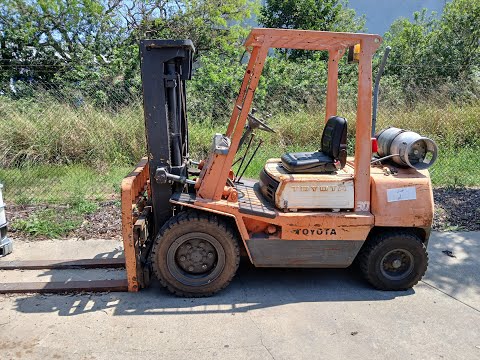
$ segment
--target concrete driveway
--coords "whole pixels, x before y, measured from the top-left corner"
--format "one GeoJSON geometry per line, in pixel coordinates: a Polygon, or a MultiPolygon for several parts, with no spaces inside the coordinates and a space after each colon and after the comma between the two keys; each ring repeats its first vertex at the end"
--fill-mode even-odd
{"type": "MultiPolygon", "coordinates": [[[[480,233],[434,233],[429,244],[430,265],[425,279],[412,290],[405,292],[383,292],[374,290],[365,283],[354,269],[335,270],[256,269],[244,262],[232,284],[222,293],[208,299],[188,299],[176,298],[157,286],[136,294],[114,293],[71,295],[0,295],[0,359],[7,359],[301,359],[480,359],[480,233]],[[448,257],[441,250],[451,250],[456,257],[448,257]]],[[[113,241],[60,241],[15,242],[14,254],[2,260],[93,256],[100,253],[117,256],[121,253],[120,243],[113,241]]],[[[69,270],[59,274],[50,270],[44,271],[0,272],[0,282],[27,280],[45,281],[50,278],[84,279],[91,277],[117,278],[125,276],[122,270],[69,270]]]]}

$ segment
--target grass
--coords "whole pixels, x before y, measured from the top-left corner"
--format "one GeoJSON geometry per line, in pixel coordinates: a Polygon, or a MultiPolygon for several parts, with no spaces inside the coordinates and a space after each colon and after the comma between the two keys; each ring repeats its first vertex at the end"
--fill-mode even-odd
{"type": "Polygon", "coordinates": [[[39,99],[11,100],[7,98],[0,98],[0,166],[7,167],[14,167],[26,164],[85,164],[96,166],[130,163],[139,158],[144,154],[145,137],[143,123],[143,108],[140,100],[120,111],[114,111],[96,108],[88,103],[78,107],[63,103],[50,98],[47,95],[39,99]]]}
{"type": "Polygon", "coordinates": [[[0,178],[4,186],[5,200],[21,205],[44,204],[66,204],[77,203],[81,199],[98,202],[114,198],[119,194],[122,178],[132,170],[130,165],[118,166],[112,166],[108,168],[94,168],[84,165],[32,165],[19,168],[8,169],[0,169],[0,178]]]}
{"type": "MultiPolygon", "coordinates": [[[[81,198],[90,201],[100,201],[118,196],[121,179],[146,152],[141,101],[117,111],[95,108],[87,103],[79,107],[65,104],[46,96],[42,99],[18,100],[0,99],[0,180],[5,186],[5,196],[9,201],[19,204],[68,204],[73,199],[81,198]]],[[[480,186],[480,169],[475,161],[480,149],[480,122],[478,116],[480,112],[480,101],[458,104],[438,100],[410,105],[383,106],[379,108],[377,129],[393,126],[414,130],[435,140],[439,146],[440,152],[439,159],[432,169],[432,181],[435,186],[480,186]]],[[[259,132],[258,137],[264,140],[263,145],[244,175],[255,179],[268,158],[279,157],[287,151],[312,151],[319,148],[323,121],[323,109],[319,108],[276,112],[267,122],[277,130],[277,134],[259,132]]],[[[206,119],[197,117],[195,107],[189,108],[191,159],[198,160],[205,158],[210,148],[213,134],[225,132],[227,119],[206,119]]],[[[349,155],[353,154],[355,134],[355,103],[340,102],[338,113],[349,119],[349,155]]]]}
{"type": "MultiPolygon", "coordinates": [[[[25,218],[13,221],[11,225],[12,229],[34,237],[55,238],[66,236],[81,225],[86,215],[91,214],[98,210],[98,202],[110,199],[118,199],[121,180],[132,169],[128,166],[118,167],[112,167],[98,175],[99,171],[82,165],[69,166],[39,166],[18,169],[0,169],[0,177],[5,183],[5,198],[10,202],[20,205],[48,204],[47,207],[40,207],[25,218]]],[[[480,169],[477,165],[475,155],[478,149],[465,148],[460,150],[443,150],[437,162],[431,170],[432,181],[435,186],[478,186],[480,182],[480,169]]],[[[267,143],[254,159],[246,172],[245,177],[256,178],[268,158],[279,157],[285,149],[290,151],[305,150],[294,146],[288,146],[284,149],[267,143]]],[[[313,146],[306,150],[314,150],[313,146]]]]}
{"type": "Polygon", "coordinates": [[[16,231],[20,231],[28,235],[37,237],[56,238],[64,236],[76,229],[82,224],[85,215],[91,214],[98,210],[98,205],[93,202],[79,199],[61,208],[47,208],[35,211],[29,214],[27,218],[14,220],[11,225],[11,228],[16,231]]]}
{"type": "MultiPolygon", "coordinates": [[[[72,101],[83,97],[75,93],[69,94],[58,89],[52,93],[38,90],[34,98],[15,100],[0,96],[0,182],[4,184],[4,195],[9,204],[33,206],[28,217],[13,219],[11,228],[29,235],[54,238],[64,236],[80,226],[86,215],[99,211],[98,204],[106,200],[119,199],[121,180],[146,152],[142,99],[130,98],[130,105],[114,109],[96,107],[87,101],[72,101]]],[[[477,162],[477,156],[480,152],[480,100],[458,104],[439,96],[410,106],[393,99],[380,99],[377,130],[392,126],[412,130],[436,140],[439,147],[439,158],[431,170],[432,184],[437,187],[480,186],[480,167],[477,162]]],[[[289,93],[278,103],[281,109],[271,106],[274,115],[267,122],[278,131],[275,135],[258,131],[257,142],[260,137],[264,143],[243,176],[256,179],[268,158],[277,158],[287,151],[314,151],[319,148],[324,119],[324,110],[321,106],[285,109],[285,104],[306,103],[289,93]]],[[[213,103],[211,115],[195,105],[200,101],[205,108],[205,99],[189,98],[189,129],[190,155],[193,160],[205,159],[210,149],[213,133],[224,133],[233,102],[226,108],[213,103]]],[[[338,114],[348,119],[348,153],[353,156],[355,135],[355,101],[339,100],[338,114]]]]}
{"type": "Polygon", "coordinates": [[[443,187],[447,186],[452,187],[476,187],[480,186],[480,167],[478,164],[478,154],[480,154],[480,146],[476,147],[467,147],[458,149],[452,148],[441,148],[438,159],[437,160],[430,170],[431,177],[433,186],[439,187],[443,187]]]}
{"type": "MultiPolygon", "coordinates": [[[[123,177],[129,173],[133,167],[129,165],[119,166],[112,166],[107,169],[97,169],[83,165],[40,165],[9,169],[0,169],[0,178],[4,185],[5,198],[10,202],[20,205],[47,204],[75,204],[81,199],[96,202],[119,198],[120,186],[123,177]]],[[[480,153],[480,148],[468,147],[461,149],[442,148],[436,163],[430,170],[433,186],[480,186],[480,168],[477,163],[476,154],[480,153]]],[[[267,159],[280,157],[285,151],[314,151],[319,145],[311,144],[306,146],[294,145],[276,145],[266,140],[249,166],[244,176],[250,178],[257,178],[267,159]]],[[[239,169],[237,164],[235,170],[239,169]]]]}
{"type": "MultiPolygon", "coordinates": [[[[77,107],[60,102],[47,96],[25,100],[12,100],[5,98],[0,98],[0,166],[10,168],[28,164],[84,164],[89,166],[98,167],[127,164],[132,165],[145,153],[145,136],[142,104],[140,100],[115,111],[95,107],[87,103],[77,107]]],[[[412,105],[390,105],[380,102],[377,129],[393,126],[416,131],[423,135],[432,137],[443,148],[462,148],[466,146],[480,147],[478,136],[480,129],[480,100],[460,104],[440,99],[434,99],[412,105]]],[[[281,148],[318,146],[321,136],[324,112],[323,106],[305,109],[278,110],[268,122],[278,130],[277,136],[263,136],[265,144],[281,148]]],[[[191,152],[194,158],[203,158],[210,147],[212,135],[216,132],[224,133],[229,118],[204,118],[193,106],[188,109],[189,113],[191,152]]],[[[355,102],[339,102],[338,114],[349,119],[349,139],[354,139],[355,129],[355,102]]]]}
{"type": "Polygon", "coordinates": [[[49,238],[56,238],[66,236],[81,225],[86,215],[96,212],[99,208],[98,204],[104,200],[119,199],[120,185],[123,177],[131,171],[131,166],[117,166],[106,169],[96,169],[82,165],[64,165],[60,166],[46,165],[24,167],[19,169],[0,169],[0,178],[5,185],[4,190],[5,199],[11,204],[27,206],[34,206],[30,214],[25,218],[14,219],[10,226],[12,230],[19,231],[29,236],[49,238]]]}

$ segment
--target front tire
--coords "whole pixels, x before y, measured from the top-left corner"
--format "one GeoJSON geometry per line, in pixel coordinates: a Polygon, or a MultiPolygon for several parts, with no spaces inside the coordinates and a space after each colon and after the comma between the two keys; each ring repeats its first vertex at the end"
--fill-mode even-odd
{"type": "Polygon", "coordinates": [[[152,247],[151,260],[153,271],[163,286],[176,295],[186,297],[199,297],[210,296],[226,287],[234,276],[238,268],[240,259],[238,241],[234,233],[227,223],[214,215],[200,213],[193,211],[187,211],[172,217],[162,228],[159,232],[152,247]]]}
{"type": "Polygon", "coordinates": [[[368,239],[361,251],[359,255],[359,260],[360,268],[366,280],[376,288],[382,290],[389,290],[394,291],[410,289],[419,282],[427,270],[428,262],[428,255],[425,246],[420,237],[413,232],[405,230],[385,230],[385,232],[375,234],[368,239]]]}

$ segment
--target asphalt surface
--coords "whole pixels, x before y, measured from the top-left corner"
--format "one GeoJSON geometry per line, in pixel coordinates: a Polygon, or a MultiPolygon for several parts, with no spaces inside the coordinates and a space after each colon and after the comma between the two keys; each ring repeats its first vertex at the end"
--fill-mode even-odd
{"type": "MultiPolygon", "coordinates": [[[[256,269],[246,263],[242,264],[236,277],[227,289],[214,297],[203,299],[176,298],[157,286],[135,293],[113,293],[70,295],[0,295],[0,359],[282,359],[480,359],[480,232],[463,233],[433,233],[429,246],[430,264],[426,276],[414,289],[406,292],[384,292],[373,290],[364,282],[355,269],[335,270],[256,269]],[[450,250],[455,257],[448,257],[442,250],[450,250]]],[[[14,253],[0,260],[56,258],[111,257],[122,255],[120,243],[110,240],[69,240],[25,242],[16,239],[14,253]]],[[[0,282],[90,279],[96,277],[111,279],[125,276],[122,270],[73,270],[65,271],[40,270],[36,271],[0,271],[0,282]]]]}

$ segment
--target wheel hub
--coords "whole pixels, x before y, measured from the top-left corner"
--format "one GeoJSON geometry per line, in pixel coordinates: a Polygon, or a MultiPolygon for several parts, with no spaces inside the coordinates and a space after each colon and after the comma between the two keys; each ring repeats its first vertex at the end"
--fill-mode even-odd
{"type": "Polygon", "coordinates": [[[382,274],[387,278],[391,280],[401,280],[405,278],[411,274],[413,270],[414,266],[414,261],[413,256],[408,250],[404,249],[395,249],[385,254],[381,261],[380,265],[382,274]]]}
{"type": "Polygon", "coordinates": [[[402,263],[401,260],[397,259],[393,261],[392,264],[393,268],[397,269],[401,267],[402,263]]]}
{"type": "Polygon", "coordinates": [[[198,275],[207,273],[213,269],[217,261],[217,253],[214,246],[210,242],[200,239],[190,239],[179,246],[176,251],[175,256],[175,262],[182,270],[190,274],[196,274],[198,275]]]}

